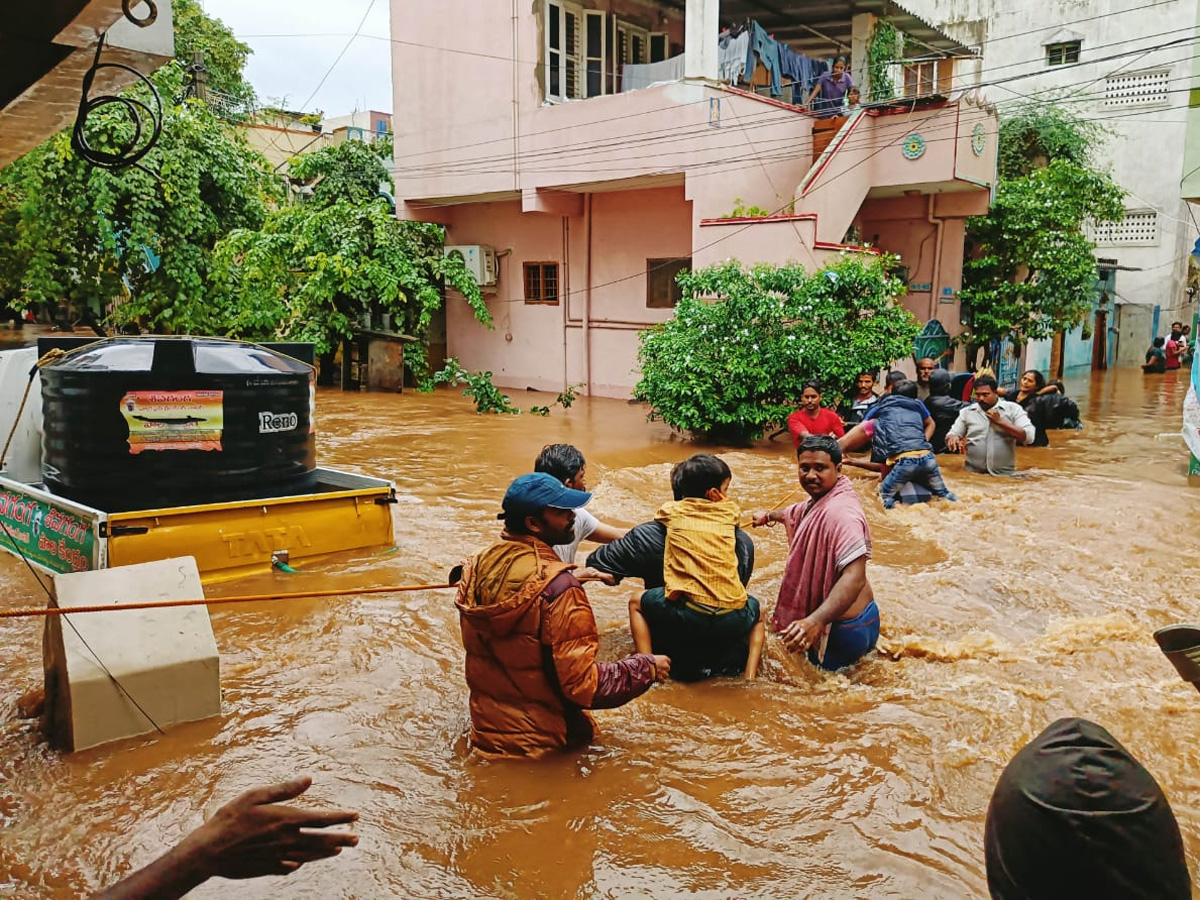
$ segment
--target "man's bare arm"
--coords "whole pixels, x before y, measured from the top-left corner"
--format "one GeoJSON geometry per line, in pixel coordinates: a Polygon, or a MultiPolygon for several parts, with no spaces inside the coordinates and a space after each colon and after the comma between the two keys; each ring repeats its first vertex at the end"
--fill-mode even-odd
{"type": "Polygon", "coordinates": [[[95,895],[91,900],[175,900],[214,876],[237,879],[290,874],[305,863],[337,855],[343,847],[355,846],[359,840],[353,832],[316,830],[356,821],[359,813],[346,810],[319,811],[276,805],[281,801],[293,799],[308,790],[312,780],[307,776],[247,791],[224,806],[209,820],[161,857],[114,886],[95,895]]]}
{"type": "Polygon", "coordinates": [[[597,526],[586,539],[601,544],[607,544],[624,536],[630,530],[627,528],[621,528],[601,522],[597,526]]]}
{"type": "Polygon", "coordinates": [[[809,616],[794,621],[779,632],[788,652],[797,652],[815,646],[826,626],[840,618],[853,604],[867,585],[866,567],[867,557],[862,556],[847,565],[841,572],[823,603],[809,616]]]}

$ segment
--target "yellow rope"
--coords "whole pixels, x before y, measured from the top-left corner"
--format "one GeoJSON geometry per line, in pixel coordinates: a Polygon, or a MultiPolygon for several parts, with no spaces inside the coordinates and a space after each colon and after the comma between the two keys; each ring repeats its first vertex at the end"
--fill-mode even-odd
{"type": "Polygon", "coordinates": [[[115,605],[97,605],[68,608],[57,607],[45,608],[20,608],[0,612],[0,618],[41,617],[82,613],[134,610],[257,602],[324,597],[341,597],[357,595],[448,589],[456,586],[449,583],[440,583],[329,590],[320,590],[275,594],[246,595],[217,598],[135,602],[115,605]]]}
{"type": "MultiPolygon", "coordinates": [[[[798,487],[786,495],[773,505],[767,509],[768,512],[778,508],[790,500],[802,491],[803,487],[798,487]]],[[[745,529],[753,524],[753,519],[749,519],[739,524],[739,527],[745,529]]]]}
{"type": "Polygon", "coordinates": [[[38,369],[66,355],[64,351],[58,348],[53,348],[40,358],[31,372],[16,415],[3,449],[0,453],[0,471],[2,471],[14,436],[21,419],[33,382],[34,375],[38,369]]]}

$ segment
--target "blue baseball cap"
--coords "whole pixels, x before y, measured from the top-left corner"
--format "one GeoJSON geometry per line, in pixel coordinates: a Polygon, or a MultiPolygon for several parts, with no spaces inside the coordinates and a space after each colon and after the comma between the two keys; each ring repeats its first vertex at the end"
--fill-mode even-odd
{"type": "Polygon", "coordinates": [[[510,513],[534,515],[546,506],[564,509],[574,509],[586,505],[592,498],[592,493],[570,489],[549,473],[532,473],[521,476],[514,480],[507,490],[502,503],[504,512],[496,516],[500,520],[510,513]]]}

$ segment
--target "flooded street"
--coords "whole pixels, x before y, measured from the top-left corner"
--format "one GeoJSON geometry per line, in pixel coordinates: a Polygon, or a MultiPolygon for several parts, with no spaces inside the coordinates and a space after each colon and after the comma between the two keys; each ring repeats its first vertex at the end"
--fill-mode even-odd
{"type": "MultiPolygon", "coordinates": [[[[1177,436],[1188,371],[1150,378],[1124,370],[1066,384],[1088,426],[1081,432],[1051,432],[1052,447],[1017,451],[1024,479],[1000,479],[963,472],[961,458],[940,457],[959,504],[882,509],[868,473],[848,472],[863,499],[876,543],[870,573],[884,621],[880,653],[845,675],[821,673],[769,640],[762,678],[659,686],[623,708],[596,713],[600,743],[585,753],[536,763],[479,761],[466,753],[467,697],[453,592],[443,591],[213,608],[212,621],[221,654],[224,716],[71,755],[48,750],[32,722],[16,718],[16,697],[41,685],[41,625],[28,619],[0,623],[0,896],[75,898],[146,863],[242,789],[304,772],[314,776],[308,804],[358,809],[360,846],[284,879],[208,883],[192,896],[255,898],[665,897],[960,898],[987,896],[981,838],[987,802],[1000,770],[1018,748],[1058,716],[1082,715],[1106,727],[1158,777],[1179,819],[1195,879],[1200,844],[1200,694],[1179,679],[1150,636],[1157,626],[1198,620],[1195,573],[1200,551],[1200,488],[1187,488],[1185,446],[1177,436]]],[[[587,455],[592,512],[614,525],[644,522],[669,495],[669,465],[698,450],[623,401],[584,399],[549,416],[479,416],[456,390],[430,395],[318,394],[319,464],[393,479],[398,552],[304,564],[299,574],[268,574],[214,587],[212,595],[443,581],[449,567],[495,538],[502,491],[547,442],[573,442],[587,455]]],[[[788,439],[718,451],[734,470],[731,494],[746,510],[770,505],[796,486],[794,456],[788,439]]],[[[607,659],[631,652],[626,607],[634,582],[618,588],[588,585],[607,659]]],[[[784,529],[753,529],[758,563],[749,590],[771,607],[787,551],[784,529]]],[[[19,560],[0,554],[1,608],[43,604],[44,597],[19,560]]],[[[544,395],[513,393],[522,408],[553,401],[544,395]]]]}

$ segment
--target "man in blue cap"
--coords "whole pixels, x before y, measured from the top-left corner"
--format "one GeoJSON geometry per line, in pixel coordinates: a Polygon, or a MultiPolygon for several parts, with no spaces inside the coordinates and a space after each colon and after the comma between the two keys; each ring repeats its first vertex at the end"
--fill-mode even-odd
{"type": "Polygon", "coordinates": [[[466,677],[469,689],[473,747],[488,755],[535,756],[589,744],[594,737],[594,723],[585,710],[619,707],[669,676],[671,659],[662,655],[636,654],[612,663],[597,660],[599,641],[594,615],[582,586],[571,570],[575,567],[559,559],[552,547],[573,542],[575,511],[591,501],[592,493],[571,489],[547,472],[520,476],[507,489],[500,518],[506,523],[500,541],[465,561],[456,601],[466,656],[466,677]]]}

